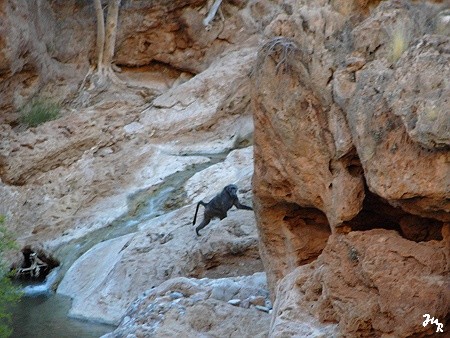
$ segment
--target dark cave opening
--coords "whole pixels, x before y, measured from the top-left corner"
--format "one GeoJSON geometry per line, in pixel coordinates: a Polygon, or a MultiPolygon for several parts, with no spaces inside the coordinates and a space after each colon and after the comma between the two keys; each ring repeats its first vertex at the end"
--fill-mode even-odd
{"type": "Polygon", "coordinates": [[[342,159],[346,164],[346,168],[350,174],[355,177],[362,177],[364,181],[364,188],[365,196],[363,202],[362,210],[352,219],[342,224],[344,227],[348,227],[353,231],[364,231],[374,229],[380,229],[395,230],[404,238],[417,242],[433,240],[442,240],[442,230],[443,222],[435,219],[415,215],[405,211],[402,208],[393,206],[385,199],[370,191],[366,181],[363,168],[355,147],[342,159]]]}
{"type": "Polygon", "coordinates": [[[21,250],[23,257],[21,263],[16,266],[12,266],[11,270],[14,271],[14,276],[16,279],[26,281],[43,282],[52,269],[59,266],[60,262],[51,256],[44,252],[44,250],[32,248],[30,245],[26,245],[21,250]]]}
{"type": "Polygon", "coordinates": [[[366,186],[365,191],[365,198],[363,202],[363,207],[359,214],[351,220],[343,224],[349,226],[352,231],[364,231],[378,228],[397,231],[400,235],[409,240],[417,242],[435,240],[442,240],[442,230],[443,222],[430,218],[423,217],[411,214],[398,207],[394,207],[385,200],[372,192],[366,186]]]}

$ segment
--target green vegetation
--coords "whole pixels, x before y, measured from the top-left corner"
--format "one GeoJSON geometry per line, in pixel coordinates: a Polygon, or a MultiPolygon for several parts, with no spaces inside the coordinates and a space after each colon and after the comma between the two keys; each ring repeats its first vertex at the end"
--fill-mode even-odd
{"type": "Polygon", "coordinates": [[[20,290],[12,284],[10,279],[8,278],[9,272],[3,261],[4,251],[15,248],[15,243],[11,233],[3,226],[5,219],[4,215],[0,215],[0,338],[5,338],[10,336],[12,332],[10,325],[11,323],[11,314],[8,310],[10,306],[19,300],[21,296],[20,290]]]}
{"type": "Polygon", "coordinates": [[[32,102],[26,106],[24,108],[21,113],[21,122],[28,127],[35,127],[45,122],[56,119],[59,115],[61,108],[59,105],[55,103],[41,98],[37,98],[39,99],[32,100],[32,102]]]}

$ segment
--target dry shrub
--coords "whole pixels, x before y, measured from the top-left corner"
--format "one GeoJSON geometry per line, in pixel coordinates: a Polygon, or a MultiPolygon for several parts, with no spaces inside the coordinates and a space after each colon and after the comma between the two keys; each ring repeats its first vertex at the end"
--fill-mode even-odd
{"type": "Polygon", "coordinates": [[[252,75],[257,75],[262,68],[268,57],[271,57],[275,63],[276,74],[278,74],[280,68],[283,73],[291,72],[295,61],[299,55],[299,48],[295,42],[285,37],[275,37],[270,40],[264,44],[258,53],[257,61],[252,73],[252,75]]]}

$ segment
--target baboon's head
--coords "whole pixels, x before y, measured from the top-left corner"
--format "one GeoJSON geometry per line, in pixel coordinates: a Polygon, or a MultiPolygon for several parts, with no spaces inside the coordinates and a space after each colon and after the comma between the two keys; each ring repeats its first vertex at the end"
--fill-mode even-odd
{"type": "Polygon", "coordinates": [[[232,197],[236,197],[237,195],[237,191],[238,189],[236,185],[232,184],[228,185],[223,189],[232,197]]]}

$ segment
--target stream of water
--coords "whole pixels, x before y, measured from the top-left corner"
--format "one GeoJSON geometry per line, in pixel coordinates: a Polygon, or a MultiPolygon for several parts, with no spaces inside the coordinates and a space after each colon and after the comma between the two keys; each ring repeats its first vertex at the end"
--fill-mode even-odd
{"type": "Polygon", "coordinates": [[[184,182],[197,172],[207,167],[224,160],[227,154],[220,154],[216,155],[207,155],[211,160],[207,163],[192,165],[187,170],[175,173],[167,177],[164,182],[155,188],[140,190],[128,198],[129,211],[114,221],[106,227],[94,231],[81,238],[64,245],[55,252],[55,257],[60,260],[61,266],[50,273],[44,283],[27,285],[23,288],[24,294],[21,300],[13,309],[13,337],[22,338],[83,338],[98,337],[114,330],[114,326],[75,319],[68,317],[68,312],[71,306],[70,298],[57,294],[53,291],[71,265],[83,254],[98,243],[137,231],[138,224],[178,208],[182,205],[185,196],[183,186],[184,182]]]}
{"type": "Polygon", "coordinates": [[[14,309],[14,317],[12,338],[96,338],[114,330],[115,326],[73,319],[67,316],[69,310],[71,305],[71,298],[55,294],[48,295],[42,294],[34,296],[24,296],[18,305],[14,309]]]}

